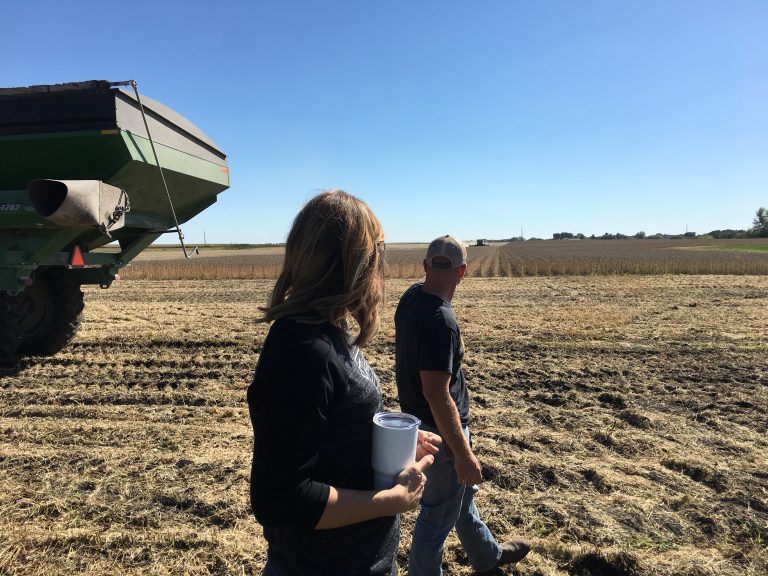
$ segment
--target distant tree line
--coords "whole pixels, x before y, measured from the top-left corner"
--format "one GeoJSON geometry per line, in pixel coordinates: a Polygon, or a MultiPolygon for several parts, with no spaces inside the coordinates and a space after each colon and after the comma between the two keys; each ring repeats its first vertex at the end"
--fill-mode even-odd
{"type": "Polygon", "coordinates": [[[657,233],[652,235],[647,235],[643,230],[633,235],[628,235],[621,233],[611,233],[607,232],[601,235],[597,235],[593,234],[589,236],[579,233],[575,234],[567,232],[554,233],[551,239],[558,240],[567,240],[574,239],[581,240],[585,239],[598,240],[620,240],[633,238],[638,239],[676,239],[695,238],[699,236],[694,232],[687,232],[683,234],[675,235],[657,233]]]}
{"type": "MultiPolygon", "coordinates": [[[[664,234],[658,233],[648,236],[643,230],[631,236],[620,233],[605,233],[600,236],[592,235],[588,237],[581,233],[557,232],[552,235],[552,240],[581,240],[585,239],[612,240],[619,240],[632,238],[639,239],[682,239],[703,238],[726,239],[737,239],[761,237],[768,237],[768,209],[761,207],[757,211],[751,228],[744,230],[726,229],[722,230],[713,230],[705,234],[700,235],[694,232],[687,232],[683,234],[664,234]]],[[[522,238],[514,238],[517,240],[522,238]]]]}
{"type": "MultiPolygon", "coordinates": [[[[631,235],[620,233],[611,233],[607,232],[599,236],[593,235],[587,236],[582,233],[561,232],[553,233],[552,240],[617,240],[635,238],[635,239],[664,240],[692,239],[697,238],[728,239],[739,239],[768,237],[768,209],[762,207],[757,210],[751,228],[747,229],[732,229],[714,230],[700,235],[694,232],[686,232],[682,234],[665,234],[659,233],[648,235],[643,230],[631,235]]],[[[510,242],[530,240],[541,240],[541,238],[533,237],[527,239],[522,236],[489,240],[493,242],[510,242]]]]}

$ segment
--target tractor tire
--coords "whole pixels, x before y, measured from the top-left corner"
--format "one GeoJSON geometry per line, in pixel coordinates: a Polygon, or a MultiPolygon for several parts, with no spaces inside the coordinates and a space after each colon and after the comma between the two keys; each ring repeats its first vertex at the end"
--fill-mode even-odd
{"type": "Polygon", "coordinates": [[[55,354],[69,344],[75,337],[83,318],[84,298],[79,284],[72,280],[66,269],[49,269],[38,274],[35,282],[22,294],[28,300],[27,313],[19,325],[21,340],[18,350],[19,355],[36,355],[49,356],[55,354]]]}
{"type": "Polygon", "coordinates": [[[17,353],[21,341],[20,326],[21,320],[24,316],[26,311],[26,299],[22,295],[12,296],[0,291],[0,376],[17,373],[19,368],[17,353]]]}

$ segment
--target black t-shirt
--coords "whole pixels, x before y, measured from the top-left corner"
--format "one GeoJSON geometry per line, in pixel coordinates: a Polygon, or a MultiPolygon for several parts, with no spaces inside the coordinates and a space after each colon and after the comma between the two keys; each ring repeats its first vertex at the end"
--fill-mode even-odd
{"type": "Polygon", "coordinates": [[[263,526],[271,557],[286,576],[375,575],[388,576],[396,572],[395,560],[399,538],[399,516],[385,517],[335,529],[315,530],[327,502],[330,487],[369,490],[374,486],[371,459],[372,416],[383,407],[378,379],[358,348],[348,345],[348,335],[326,322],[311,323],[283,317],[272,325],[266,339],[247,395],[254,436],[254,449],[251,476],[251,504],[256,518],[263,526]]]}
{"type": "Polygon", "coordinates": [[[447,372],[451,374],[450,393],[457,406],[463,427],[469,424],[469,397],[461,365],[464,349],[456,318],[450,303],[437,296],[423,292],[421,282],[411,286],[401,297],[395,315],[396,337],[396,376],[399,399],[402,411],[416,416],[429,425],[435,427],[435,421],[423,393],[420,375],[421,370],[447,372]]]}

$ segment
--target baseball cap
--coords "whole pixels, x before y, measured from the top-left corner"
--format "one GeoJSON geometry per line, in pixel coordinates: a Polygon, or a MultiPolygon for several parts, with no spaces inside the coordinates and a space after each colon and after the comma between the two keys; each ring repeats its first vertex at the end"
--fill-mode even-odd
{"type": "Polygon", "coordinates": [[[455,269],[466,263],[466,251],[462,242],[448,234],[432,241],[428,247],[425,259],[427,265],[432,268],[439,269],[455,269]]]}

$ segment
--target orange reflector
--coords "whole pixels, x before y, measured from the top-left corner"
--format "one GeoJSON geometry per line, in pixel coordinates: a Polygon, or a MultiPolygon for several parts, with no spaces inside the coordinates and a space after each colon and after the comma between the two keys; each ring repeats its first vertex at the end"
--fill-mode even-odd
{"type": "Polygon", "coordinates": [[[84,259],[80,248],[76,245],[73,251],[71,260],[70,264],[74,267],[81,267],[85,266],[84,259]]]}

